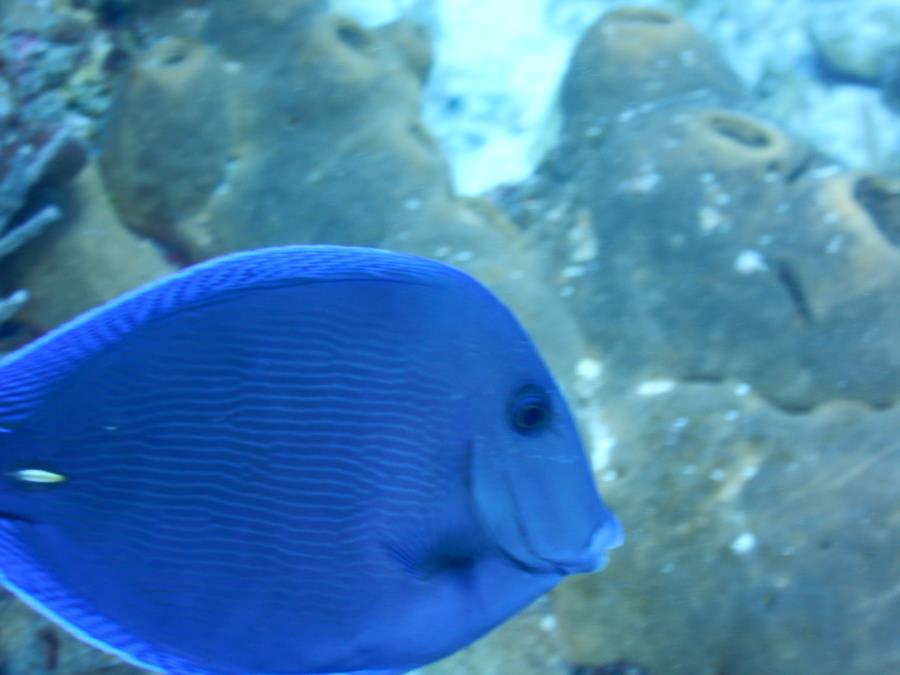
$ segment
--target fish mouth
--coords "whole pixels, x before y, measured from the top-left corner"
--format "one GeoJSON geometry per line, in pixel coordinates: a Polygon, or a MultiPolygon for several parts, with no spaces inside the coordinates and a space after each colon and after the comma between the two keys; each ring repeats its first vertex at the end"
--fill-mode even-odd
{"type": "Polygon", "coordinates": [[[609,512],[603,521],[593,531],[583,552],[574,557],[566,559],[557,558],[547,561],[555,572],[566,575],[590,573],[600,571],[605,567],[607,558],[606,551],[619,547],[624,541],[623,529],[618,519],[609,512]]]}
{"type": "Polygon", "coordinates": [[[623,529],[618,519],[614,515],[610,514],[594,532],[591,537],[586,553],[581,561],[582,567],[569,573],[584,573],[598,571],[606,565],[606,552],[622,545],[624,538],[623,529]]]}

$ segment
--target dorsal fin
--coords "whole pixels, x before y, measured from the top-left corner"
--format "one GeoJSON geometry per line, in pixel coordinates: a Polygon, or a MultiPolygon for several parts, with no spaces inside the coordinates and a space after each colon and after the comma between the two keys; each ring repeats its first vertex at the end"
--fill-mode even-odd
{"type": "Polygon", "coordinates": [[[129,292],[66,323],[10,355],[0,363],[0,425],[15,426],[50,383],[93,354],[101,351],[141,325],[226,292],[286,283],[373,280],[420,284],[440,284],[441,280],[468,278],[460,272],[438,262],[414,256],[373,249],[333,246],[286,246],[233,254],[202,263],[129,292]]]}

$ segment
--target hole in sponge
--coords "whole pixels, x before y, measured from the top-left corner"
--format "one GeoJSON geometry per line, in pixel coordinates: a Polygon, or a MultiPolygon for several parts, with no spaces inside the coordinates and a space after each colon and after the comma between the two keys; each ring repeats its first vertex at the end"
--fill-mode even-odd
{"type": "Polygon", "coordinates": [[[336,25],[335,32],[338,39],[347,46],[356,50],[362,50],[368,47],[372,41],[371,35],[363,28],[349,21],[341,21],[336,25]]]}
{"type": "Polygon", "coordinates": [[[748,148],[757,149],[767,148],[773,145],[773,141],[768,130],[747,118],[722,112],[709,114],[706,121],[715,132],[733,142],[748,148]]]}
{"type": "Polygon", "coordinates": [[[616,20],[621,22],[638,23],[658,25],[670,25],[676,18],[667,12],[650,8],[622,8],[614,12],[613,15],[616,20]]]}
{"type": "Polygon", "coordinates": [[[900,180],[892,180],[883,176],[871,175],[863,175],[856,182],[854,186],[854,197],[871,218],[886,239],[894,246],[900,246],[900,180]]]}

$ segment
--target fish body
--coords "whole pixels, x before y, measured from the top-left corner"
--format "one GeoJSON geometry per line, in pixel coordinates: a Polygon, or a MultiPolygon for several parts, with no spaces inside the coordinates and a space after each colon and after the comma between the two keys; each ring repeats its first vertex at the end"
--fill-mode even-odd
{"type": "Polygon", "coordinates": [[[143,667],[176,674],[399,673],[436,660],[468,644],[556,585],[565,574],[594,571],[621,536],[618,523],[600,499],[567,405],[533,345],[511,313],[486,289],[461,271],[427,259],[369,249],[295,246],[236,254],[196,266],[89,312],[18,351],[0,365],[0,581],[22,599],[90,643],[143,667]]]}

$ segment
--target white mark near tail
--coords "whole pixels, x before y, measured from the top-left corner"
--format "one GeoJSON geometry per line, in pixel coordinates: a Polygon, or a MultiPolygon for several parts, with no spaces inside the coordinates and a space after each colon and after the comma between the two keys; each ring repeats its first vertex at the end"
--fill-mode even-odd
{"type": "Polygon", "coordinates": [[[66,478],[64,475],[54,472],[41,469],[21,469],[11,473],[12,476],[24,482],[50,484],[65,482],[66,478]]]}

